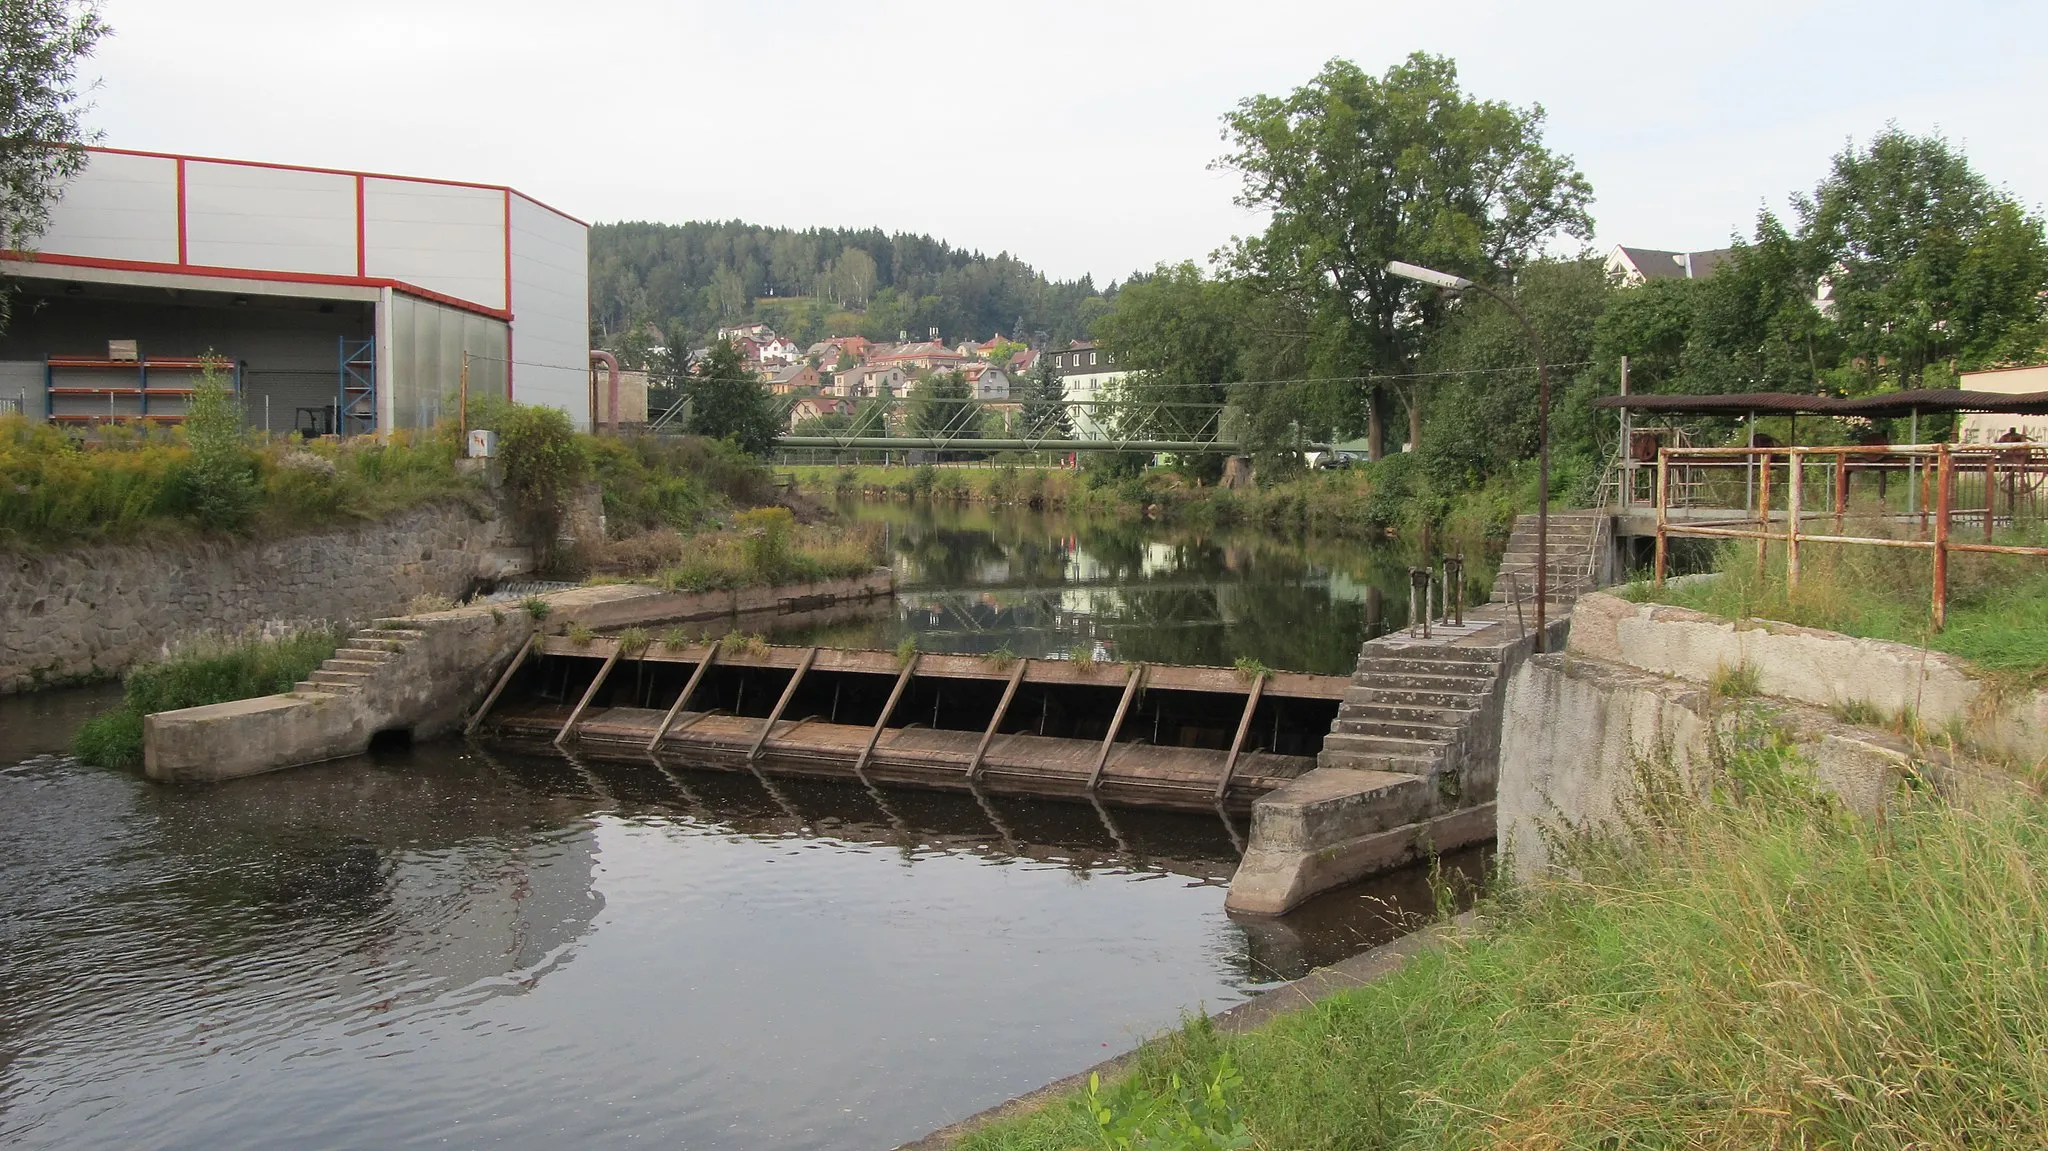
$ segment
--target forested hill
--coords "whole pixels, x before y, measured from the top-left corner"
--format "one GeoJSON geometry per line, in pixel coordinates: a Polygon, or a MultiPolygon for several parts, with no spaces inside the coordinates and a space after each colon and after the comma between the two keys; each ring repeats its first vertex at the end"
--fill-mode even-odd
{"type": "Polygon", "coordinates": [[[901,330],[920,338],[935,326],[947,341],[1040,333],[1055,342],[1082,337],[1108,300],[1089,280],[1054,282],[1006,253],[993,257],[953,247],[932,237],[867,230],[770,228],[741,222],[690,222],[679,225],[633,222],[593,225],[589,239],[592,338],[600,346],[627,350],[627,335],[654,323],[672,340],[699,347],[718,326],[750,319],[764,319],[801,345],[834,334],[893,340],[901,330]]]}

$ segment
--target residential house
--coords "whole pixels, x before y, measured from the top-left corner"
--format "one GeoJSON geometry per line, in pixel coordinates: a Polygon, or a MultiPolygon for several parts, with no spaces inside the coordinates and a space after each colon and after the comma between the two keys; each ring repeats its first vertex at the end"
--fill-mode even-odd
{"type": "Polygon", "coordinates": [[[748,338],[758,344],[775,336],[773,329],[767,323],[756,322],[717,328],[715,339],[737,341],[748,338]]]}
{"type": "Polygon", "coordinates": [[[876,363],[892,363],[909,370],[943,371],[955,369],[968,361],[968,357],[934,340],[907,344],[870,357],[876,363]]]}
{"type": "Polygon", "coordinates": [[[833,395],[845,398],[872,398],[882,394],[899,397],[906,395],[911,381],[911,375],[899,365],[886,363],[858,365],[835,375],[832,390],[833,395]]]}
{"type": "Polygon", "coordinates": [[[776,395],[816,392],[820,386],[820,374],[816,368],[807,363],[798,363],[773,370],[767,380],[768,391],[776,395]]]}
{"type": "Polygon", "coordinates": [[[1111,353],[1091,341],[1077,341],[1062,349],[1050,351],[1055,369],[1062,382],[1063,397],[1071,404],[1081,404],[1070,408],[1070,419],[1076,438],[1085,439],[1103,438],[1103,429],[1091,404],[1105,398],[1105,390],[1128,373],[1117,370],[1111,353]]]}
{"type": "Polygon", "coordinates": [[[807,421],[830,415],[850,414],[854,406],[851,401],[836,396],[821,395],[800,397],[791,405],[785,429],[792,431],[807,421]]]}
{"type": "Polygon", "coordinates": [[[802,351],[791,341],[784,337],[771,335],[768,339],[761,342],[758,351],[758,357],[763,364],[773,367],[780,367],[798,362],[802,357],[802,351]]]}
{"type": "Polygon", "coordinates": [[[1010,379],[1001,367],[983,363],[973,363],[960,370],[970,385],[974,398],[979,401],[1007,401],[1010,397],[1010,379]]]}
{"type": "Polygon", "coordinates": [[[1607,257],[1605,271],[1609,281],[1621,286],[1636,286],[1651,280],[1674,279],[1707,279],[1732,255],[1732,249],[1717,249],[1693,252],[1682,252],[1628,247],[1616,245],[1607,257]]]}

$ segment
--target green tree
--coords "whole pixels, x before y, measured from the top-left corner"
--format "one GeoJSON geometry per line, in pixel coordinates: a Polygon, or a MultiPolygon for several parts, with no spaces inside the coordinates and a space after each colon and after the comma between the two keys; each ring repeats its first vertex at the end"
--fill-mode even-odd
{"type": "MultiPolygon", "coordinates": [[[[100,18],[96,4],[74,0],[12,0],[0,5],[0,244],[13,251],[30,251],[48,225],[50,208],[65,182],[84,168],[88,154],[79,146],[98,137],[84,130],[81,117],[86,108],[77,89],[77,66],[111,30],[100,18]]],[[[0,291],[0,328],[7,319],[7,294],[0,291]]]]}
{"type": "Polygon", "coordinates": [[[762,455],[772,446],[779,433],[782,421],[772,398],[728,339],[713,343],[709,357],[696,373],[683,377],[683,394],[691,405],[691,431],[714,438],[731,440],[750,454],[762,455]]]}
{"type": "Polygon", "coordinates": [[[1032,370],[1021,382],[1021,436],[1032,438],[1071,439],[1073,434],[1070,412],[1065,403],[1064,386],[1055,366],[1055,357],[1048,351],[1038,356],[1032,370]]]}
{"type": "Polygon", "coordinates": [[[195,519],[204,527],[232,531],[244,525],[255,510],[262,496],[252,457],[245,444],[241,403],[219,361],[208,357],[193,390],[183,425],[192,455],[182,480],[186,503],[195,519]]]}
{"type": "Polygon", "coordinates": [[[1834,325],[1847,351],[1873,377],[1891,377],[1904,387],[1917,387],[1929,366],[1953,359],[1971,367],[2038,353],[2044,335],[2042,297],[2048,289],[2048,248],[2041,218],[2028,213],[1973,169],[1965,156],[1938,135],[1914,137],[1893,126],[1885,129],[1864,150],[1844,149],[1811,197],[1797,201],[1807,272],[1830,285],[1834,325]]]}
{"type": "MultiPolygon", "coordinates": [[[[1543,144],[1543,109],[1474,99],[1461,90],[1452,61],[1418,52],[1376,79],[1345,60],[1331,60],[1315,78],[1289,95],[1249,97],[1224,118],[1231,149],[1217,164],[1242,175],[1239,205],[1272,214],[1265,233],[1240,241],[1229,254],[1231,268],[1265,292],[1289,296],[1289,326],[1267,329],[1306,372],[1321,377],[1403,374],[1446,309],[1440,293],[1388,275],[1387,262],[1400,259],[1502,284],[1557,236],[1591,237],[1590,186],[1567,158],[1543,144]]],[[[1382,445],[1386,394],[1376,385],[1337,396],[1349,410],[1315,415],[1341,416],[1355,428],[1362,414],[1377,455],[1382,445]]],[[[1412,433],[1419,435],[1419,396],[1405,388],[1412,433]]],[[[1260,403],[1303,398],[1278,389],[1262,392],[1260,403]]]]}
{"type": "Polygon", "coordinates": [[[1109,423],[1119,436],[1171,439],[1214,438],[1233,381],[1239,380],[1241,287],[1205,276],[1191,261],[1172,266],[1162,265],[1152,274],[1121,289],[1115,310],[1098,320],[1095,333],[1119,368],[1129,373],[1116,388],[1109,423]]]}
{"type": "Polygon", "coordinates": [[[715,301],[719,317],[723,320],[737,319],[745,311],[748,301],[746,285],[743,276],[728,265],[721,264],[713,274],[708,290],[715,301]]]}
{"type": "Polygon", "coordinates": [[[921,378],[911,389],[906,416],[907,428],[912,435],[973,438],[980,435],[979,406],[973,398],[971,387],[960,373],[953,372],[935,372],[921,378]]]}

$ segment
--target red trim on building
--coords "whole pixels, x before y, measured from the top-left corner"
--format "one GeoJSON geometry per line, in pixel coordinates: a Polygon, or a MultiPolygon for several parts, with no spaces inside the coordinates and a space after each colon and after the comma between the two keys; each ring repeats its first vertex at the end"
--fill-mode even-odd
{"type": "Polygon", "coordinates": [[[357,277],[367,277],[367,270],[365,234],[366,234],[365,181],[363,176],[358,175],[354,178],[356,215],[357,277]]]}
{"type": "MultiPolygon", "coordinates": [[[[271,162],[242,160],[156,151],[96,146],[87,146],[85,150],[92,152],[218,164],[392,180],[485,190],[511,192],[510,186],[438,178],[408,176],[377,172],[271,162]]],[[[518,193],[536,205],[579,225],[589,227],[588,223],[522,193],[518,193]]]]}
{"type": "Polygon", "coordinates": [[[391,278],[349,276],[131,261],[42,253],[0,252],[0,260],[70,267],[83,267],[154,274],[183,275],[268,282],[392,289],[414,297],[509,323],[514,318],[509,310],[492,308],[391,278]]]}
{"type": "Polygon", "coordinates": [[[183,158],[178,158],[176,167],[177,260],[180,265],[188,264],[186,165],[183,158]]]}

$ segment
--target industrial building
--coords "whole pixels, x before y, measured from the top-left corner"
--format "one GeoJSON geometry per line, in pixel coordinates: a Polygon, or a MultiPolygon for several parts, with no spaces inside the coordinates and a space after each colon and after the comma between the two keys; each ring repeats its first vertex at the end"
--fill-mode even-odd
{"type": "Polygon", "coordinates": [[[106,419],[179,420],[202,356],[218,356],[231,366],[249,424],[280,431],[351,434],[427,426],[451,410],[465,382],[471,396],[496,395],[563,408],[584,428],[591,418],[586,224],[506,186],[93,147],[86,168],[66,185],[35,253],[0,253],[0,268],[15,288],[12,318],[0,340],[0,405],[33,417],[83,425],[106,419]]]}

